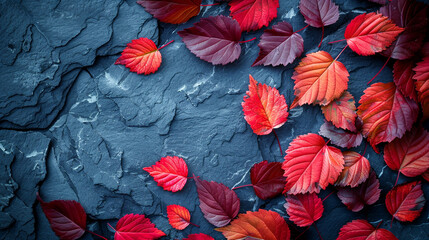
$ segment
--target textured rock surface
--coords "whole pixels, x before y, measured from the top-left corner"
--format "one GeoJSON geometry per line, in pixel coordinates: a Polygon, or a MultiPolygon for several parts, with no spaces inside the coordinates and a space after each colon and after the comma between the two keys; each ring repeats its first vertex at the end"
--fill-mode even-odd
{"type": "MultiPolygon", "coordinates": [[[[113,240],[113,232],[107,228],[107,222],[114,224],[122,216],[128,213],[144,213],[169,236],[164,239],[180,239],[191,233],[204,232],[218,239],[223,239],[203,217],[199,208],[195,185],[190,180],[182,191],[175,193],[163,191],[142,168],[151,165],[165,155],[180,155],[188,164],[190,172],[205,179],[221,182],[230,187],[250,183],[249,170],[252,165],[263,160],[282,161],[274,135],[256,137],[244,120],[241,108],[241,102],[248,85],[248,74],[252,74],[256,80],[277,87],[290,105],[294,97],[292,75],[297,62],[287,67],[250,67],[258,53],[257,41],[242,44],[242,54],[238,61],[225,66],[214,66],[195,57],[185,46],[176,32],[190,26],[201,17],[229,13],[225,5],[204,8],[199,16],[182,25],[160,24],[133,1],[114,0],[106,1],[54,1],[23,0],[19,1],[0,1],[1,20],[0,51],[1,56],[0,123],[0,239],[56,239],[35,198],[37,190],[46,201],[57,199],[72,199],[80,202],[88,214],[88,228],[113,240]],[[147,76],[132,74],[124,66],[112,65],[129,40],[139,37],[148,37],[161,45],[173,39],[177,41],[162,50],[163,62],[157,73],[147,76]],[[192,220],[202,228],[190,226],[182,231],[172,230],[165,215],[168,204],[181,204],[191,211],[192,220]]],[[[354,219],[363,218],[371,222],[384,221],[381,227],[389,229],[400,239],[426,239],[429,233],[427,205],[418,220],[408,225],[395,221],[390,229],[390,217],[382,200],[359,213],[351,213],[334,194],[324,202],[325,212],[317,224],[324,239],[335,239],[341,226],[354,219]]],[[[284,149],[298,135],[318,131],[323,122],[323,116],[319,107],[303,106],[291,110],[288,122],[277,131],[284,149]]],[[[360,57],[347,49],[339,60],[345,64],[350,74],[349,90],[357,101],[366,87],[366,83],[386,61],[381,57],[360,57]]],[[[360,12],[377,10],[377,5],[358,0],[346,1],[336,0],[341,12],[339,22],[325,29],[326,38],[321,48],[335,57],[345,44],[328,45],[327,42],[342,38],[347,23],[360,12]]],[[[263,208],[278,212],[287,218],[283,196],[266,202],[258,199],[250,188],[236,191],[241,200],[241,212],[263,208]]],[[[381,200],[394,184],[397,173],[387,168],[381,156],[368,149],[366,156],[379,177],[382,189],[381,200]]],[[[298,8],[298,1],[281,1],[278,16],[270,25],[287,20],[296,30],[306,26],[298,8]]],[[[316,51],[322,30],[310,27],[300,33],[304,39],[304,54],[316,51]]],[[[380,74],[376,81],[392,81],[391,66],[380,74]]],[[[312,226],[301,239],[317,239],[317,232],[312,226]]],[[[261,36],[263,30],[244,34],[244,39],[261,36]]],[[[335,189],[331,187],[319,194],[323,198],[335,189]]],[[[426,181],[423,188],[428,199],[429,186],[426,181]]],[[[304,230],[292,228],[293,237],[304,230]]],[[[411,180],[401,176],[399,182],[411,180]]],[[[356,151],[363,152],[364,143],[356,151]]],[[[93,239],[87,233],[83,239],[93,239]]]]}

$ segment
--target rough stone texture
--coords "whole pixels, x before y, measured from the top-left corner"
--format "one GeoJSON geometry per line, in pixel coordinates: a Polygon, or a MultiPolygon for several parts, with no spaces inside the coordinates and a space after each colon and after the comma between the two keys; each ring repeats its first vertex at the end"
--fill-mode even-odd
{"type": "MultiPolygon", "coordinates": [[[[292,73],[298,61],[286,67],[250,67],[258,53],[257,41],[242,44],[242,54],[238,61],[225,66],[214,66],[195,57],[185,46],[176,32],[190,26],[200,18],[219,14],[228,15],[227,4],[203,8],[199,16],[182,25],[160,24],[132,0],[90,1],[37,1],[24,0],[20,1],[0,1],[1,20],[0,51],[1,56],[0,125],[0,239],[57,239],[35,200],[35,194],[38,190],[45,201],[57,199],[72,199],[80,202],[88,214],[88,228],[113,240],[113,232],[107,228],[107,223],[115,224],[118,219],[128,213],[146,214],[167,236],[163,239],[181,239],[191,233],[203,232],[219,239],[223,239],[204,218],[198,206],[195,184],[190,180],[182,191],[175,193],[163,191],[142,168],[153,164],[163,156],[176,155],[186,159],[190,172],[205,179],[221,182],[230,187],[250,183],[249,170],[252,165],[265,159],[271,161],[282,161],[274,135],[256,136],[244,120],[241,105],[248,83],[248,74],[252,74],[258,81],[277,87],[289,105],[294,99],[292,73]],[[173,38],[175,42],[162,50],[163,62],[157,73],[147,76],[130,73],[125,67],[112,64],[127,43],[137,37],[149,37],[161,46],[173,38]],[[192,220],[202,228],[190,226],[182,231],[172,230],[165,215],[168,204],[180,204],[191,210],[192,220]]],[[[316,223],[324,239],[335,239],[342,225],[354,219],[363,218],[374,223],[384,219],[382,227],[390,230],[401,239],[426,239],[429,233],[427,205],[418,220],[410,224],[403,224],[396,221],[389,227],[391,218],[384,205],[384,196],[393,187],[397,174],[386,166],[382,157],[369,149],[365,155],[379,176],[382,190],[381,200],[359,213],[351,213],[334,194],[324,201],[325,210],[322,218],[316,223]]],[[[323,122],[323,116],[319,107],[305,105],[291,110],[288,122],[277,131],[284,149],[296,136],[310,132],[317,133],[323,122]]],[[[358,101],[368,81],[384,63],[385,59],[379,56],[361,57],[347,49],[339,60],[344,63],[350,73],[349,90],[358,101]]],[[[343,38],[345,27],[351,19],[361,13],[377,10],[377,5],[360,0],[344,1],[336,0],[341,12],[339,21],[325,29],[325,40],[321,48],[335,57],[341,50],[345,43],[328,45],[327,42],[343,38]]],[[[279,212],[287,219],[283,196],[267,201],[259,200],[250,188],[244,188],[236,191],[241,200],[241,212],[263,208],[279,212]]],[[[270,25],[287,20],[297,29],[306,26],[298,8],[298,1],[281,1],[278,16],[270,25]]],[[[300,33],[305,41],[304,54],[316,51],[322,30],[310,27],[300,33]]],[[[375,81],[392,81],[391,65],[375,81]]],[[[312,226],[301,239],[318,239],[316,231],[312,226]]],[[[261,36],[263,29],[255,32],[243,34],[243,40],[261,36]]],[[[291,226],[293,237],[305,230],[291,226]]],[[[319,195],[323,198],[335,189],[330,187],[319,195]]],[[[428,199],[429,186],[426,181],[423,188],[428,199]]],[[[399,181],[404,182],[412,179],[401,176],[399,181]]],[[[86,234],[83,239],[92,239],[92,235],[86,234]]],[[[364,143],[356,151],[363,152],[364,143]]]]}

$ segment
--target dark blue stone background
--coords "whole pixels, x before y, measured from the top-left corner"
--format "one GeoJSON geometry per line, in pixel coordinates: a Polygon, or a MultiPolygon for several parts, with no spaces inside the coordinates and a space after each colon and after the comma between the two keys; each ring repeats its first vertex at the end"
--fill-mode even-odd
{"type": "MultiPolygon", "coordinates": [[[[164,192],[142,168],[151,165],[165,155],[176,155],[185,159],[191,173],[206,179],[221,182],[230,187],[249,183],[249,169],[255,163],[263,160],[282,161],[274,135],[256,136],[244,120],[241,105],[248,83],[248,74],[252,74],[256,80],[277,87],[289,105],[294,97],[291,77],[298,60],[286,67],[250,67],[258,53],[257,41],[242,44],[242,53],[239,60],[226,66],[213,66],[190,53],[176,33],[204,17],[229,14],[227,5],[205,7],[199,15],[183,25],[161,24],[132,0],[80,0],[70,1],[0,0],[0,7],[0,211],[0,239],[56,239],[35,198],[38,190],[44,200],[72,199],[80,202],[88,214],[88,228],[113,240],[113,232],[107,228],[107,223],[115,224],[118,219],[129,213],[145,214],[168,235],[165,239],[180,239],[191,233],[203,232],[219,239],[224,239],[204,218],[200,210],[194,182],[190,180],[179,193],[164,192]],[[147,76],[133,74],[123,66],[113,64],[128,42],[139,37],[149,37],[161,46],[174,38],[175,42],[162,50],[163,62],[157,73],[147,76]],[[202,228],[190,226],[182,231],[172,230],[165,215],[168,204],[180,204],[191,210],[192,220],[202,228]]],[[[336,239],[342,225],[354,219],[366,219],[374,225],[383,220],[381,227],[389,229],[400,239],[428,239],[429,229],[427,203],[419,219],[412,223],[401,223],[394,221],[390,229],[391,218],[384,205],[385,194],[395,185],[396,173],[385,166],[382,155],[377,155],[370,148],[365,155],[380,179],[382,193],[379,202],[358,213],[349,212],[334,194],[324,202],[324,216],[316,223],[324,239],[336,239]]],[[[347,49],[340,58],[350,73],[349,90],[358,102],[366,87],[366,83],[382,66],[385,59],[379,56],[361,57],[347,49]]],[[[298,134],[317,133],[324,119],[319,107],[305,105],[292,110],[286,124],[277,131],[284,149],[298,134]]],[[[345,42],[328,46],[327,42],[343,38],[345,27],[352,18],[364,12],[376,11],[380,6],[363,0],[334,0],[340,6],[340,17],[337,23],[325,29],[326,38],[321,48],[335,57],[344,46],[345,42]]],[[[283,196],[267,201],[258,200],[251,188],[236,190],[241,200],[241,213],[262,208],[278,212],[287,219],[283,196]]],[[[281,0],[277,18],[270,25],[287,20],[297,30],[306,25],[298,9],[298,0],[289,1],[281,0]]],[[[318,51],[317,45],[321,36],[321,29],[309,27],[300,33],[305,41],[305,54],[318,51]]],[[[375,80],[385,82],[392,81],[391,64],[375,80]]],[[[301,239],[317,239],[316,231],[312,226],[301,239]]],[[[263,29],[243,35],[243,40],[261,36],[263,29]]],[[[291,226],[294,237],[304,230],[291,226]]],[[[428,199],[429,184],[424,181],[423,188],[428,199]]],[[[324,197],[335,189],[330,187],[319,195],[324,197]]],[[[413,180],[400,176],[399,183],[413,180]]],[[[363,153],[364,143],[356,151],[363,153]]],[[[92,235],[86,234],[83,239],[92,239],[92,235]]]]}

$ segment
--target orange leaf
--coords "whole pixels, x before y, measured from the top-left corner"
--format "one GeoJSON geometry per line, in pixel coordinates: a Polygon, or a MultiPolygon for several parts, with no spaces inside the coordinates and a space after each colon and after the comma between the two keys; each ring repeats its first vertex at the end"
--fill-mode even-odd
{"type": "Polygon", "coordinates": [[[172,227],[176,229],[181,230],[185,229],[190,223],[190,217],[191,219],[190,213],[185,207],[178,205],[168,205],[167,208],[167,213],[169,222],[172,227]]]}
{"type": "Polygon", "coordinates": [[[346,90],[340,97],[331,102],[327,105],[321,107],[323,113],[326,119],[327,120],[333,123],[334,126],[347,130],[354,132],[356,131],[355,122],[357,116],[355,102],[353,96],[346,90]]]}
{"type": "Polygon", "coordinates": [[[350,151],[346,151],[348,152],[343,152],[344,160],[345,161],[344,168],[338,179],[334,185],[343,187],[347,186],[351,186],[352,188],[356,187],[361,183],[365,181],[368,177],[370,172],[370,164],[368,160],[363,156],[356,152],[350,151]]]}
{"type": "Polygon", "coordinates": [[[143,170],[147,171],[154,179],[158,184],[160,186],[165,190],[175,192],[179,191],[183,188],[187,181],[188,169],[186,164],[183,159],[176,156],[170,157],[172,156],[168,156],[163,158],[154,165],[150,167],[143,168],[143,170]]]}

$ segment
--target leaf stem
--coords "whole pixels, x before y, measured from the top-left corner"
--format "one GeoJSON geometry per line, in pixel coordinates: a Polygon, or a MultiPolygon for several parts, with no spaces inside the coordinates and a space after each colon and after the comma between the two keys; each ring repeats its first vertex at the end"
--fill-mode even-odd
{"type": "Polygon", "coordinates": [[[389,56],[388,58],[382,67],[376,74],[367,84],[368,85],[376,78],[385,67],[389,61],[391,57],[389,56]]]}
{"type": "Polygon", "coordinates": [[[302,31],[308,27],[309,27],[309,24],[307,24],[307,25],[299,30],[294,32],[294,33],[298,33],[298,32],[302,31]]]}
{"type": "Polygon", "coordinates": [[[89,230],[85,230],[89,233],[92,234],[101,238],[105,240],[109,240],[108,239],[100,235],[96,234],[96,233],[89,230]]]}
{"type": "Polygon", "coordinates": [[[199,6],[204,7],[211,6],[220,5],[220,3],[212,3],[214,4],[209,4],[201,5],[199,6]]]}
{"type": "Polygon", "coordinates": [[[339,42],[344,41],[347,39],[342,39],[340,40],[332,41],[327,44],[330,44],[336,43],[339,42]]]}
{"type": "Polygon", "coordinates": [[[296,240],[300,237],[308,230],[309,230],[310,226],[309,226],[305,229],[307,230],[305,230],[298,235],[295,239],[296,240]]]}
{"type": "Polygon", "coordinates": [[[280,157],[281,156],[283,155],[283,151],[281,147],[280,141],[277,134],[276,133],[276,132],[273,128],[273,132],[277,140],[281,155],[280,153],[280,157]]]}
{"type": "Polygon", "coordinates": [[[232,188],[232,190],[234,190],[245,187],[253,186],[253,184],[248,184],[244,185],[232,188]]]}
{"type": "Polygon", "coordinates": [[[158,50],[160,50],[168,45],[173,42],[175,41],[173,40],[170,41],[159,48],[158,50]]]}
{"type": "Polygon", "coordinates": [[[248,40],[243,41],[239,41],[239,43],[244,43],[252,41],[256,39],[256,37],[253,38],[248,40]]]}
{"type": "Polygon", "coordinates": [[[344,51],[348,46],[347,44],[337,56],[334,60],[335,62],[339,57],[344,51]]]}
{"type": "Polygon", "coordinates": [[[394,187],[397,185],[400,173],[399,169],[398,171],[397,178],[396,179],[394,187]]]}
{"type": "Polygon", "coordinates": [[[324,38],[324,26],[322,26],[322,35],[321,40],[318,46],[318,48],[320,48],[324,38]]]}
{"type": "Polygon", "coordinates": [[[363,157],[365,155],[367,148],[368,144],[366,141],[364,151],[362,155],[363,157]]]}
{"type": "Polygon", "coordinates": [[[116,229],[109,224],[111,223],[108,223],[106,224],[116,232],[116,229]]]}
{"type": "Polygon", "coordinates": [[[327,195],[322,201],[322,202],[325,201],[328,197],[334,193],[334,191],[333,191],[327,195]]]}
{"type": "Polygon", "coordinates": [[[379,221],[381,222],[376,226],[376,229],[378,229],[381,224],[382,224],[383,220],[379,221]]]}
{"type": "Polygon", "coordinates": [[[200,226],[195,224],[191,222],[189,222],[190,224],[196,227],[200,228],[200,226]]]}
{"type": "Polygon", "coordinates": [[[320,240],[324,240],[323,239],[317,227],[316,223],[313,224],[313,225],[317,232],[320,239],[320,240]]]}

